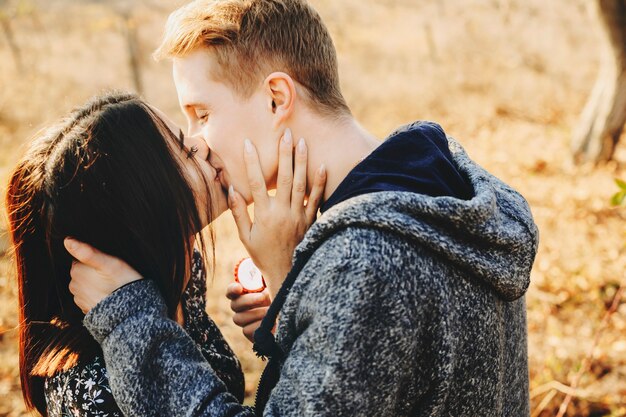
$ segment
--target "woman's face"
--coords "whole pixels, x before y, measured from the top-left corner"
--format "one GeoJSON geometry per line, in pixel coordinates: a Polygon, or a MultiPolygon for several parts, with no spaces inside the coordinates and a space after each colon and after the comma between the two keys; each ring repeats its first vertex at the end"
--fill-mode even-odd
{"type": "Polygon", "coordinates": [[[209,224],[209,218],[216,218],[228,209],[226,193],[223,189],[219,177],[219,172],[209,162],[210,150],[201,136],[189,137],[184,136],[182,130],[160,110],[152,108],[172,132],[174,137],[167,135],[173,150],[179,155],[179,160],[193,190],[200,213],[199,213],[203,228],[209,224]],[[209,203],[212,210],[209,217],[209,203]]]}

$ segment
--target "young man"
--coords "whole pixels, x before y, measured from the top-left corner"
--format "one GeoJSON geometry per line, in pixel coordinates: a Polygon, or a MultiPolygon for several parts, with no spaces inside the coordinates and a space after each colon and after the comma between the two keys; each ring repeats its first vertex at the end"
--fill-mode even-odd
{"type": "Polygon", "coordinates": [[[381,144],[357,125],[340,92],[334,46],[320,18],[303,0],[204,0],[189,5],[172,14],[158,57],[172,57],[177,91],[192,134],[202,134],[212,150],[211,163],[221,170],[222,185],[230,188],[230,201],[244,243],[271,282],[276,296],[255,336],[255,350],[271,359],[260,383],[255,411],[237,404],[179,326],[163,315],[163,301],[147,279],[113,291],[138,277],[129,267],[81,245],[68,249],[82,264],[72,272],[72,290],[80,307],[88,312],[84,323],[102,346],[116,400],[127,415],[243,416],[250,415],[285,416],[527,416],[529,412],[525,303],[524,296],[537,247],[537,231],[528,206],[522,196],[472,162],[458,144],[434,123],[418,122],[401,128],[381,144]],[[272,265],[272,251],[287,252],[292,248],[279,242],[295,229],[271,222],[273,207],[263,204],[252,225],[243,210],[247,202],[264,198],[265,190],[283,182],[278,167],[278,141],[287,126],[296,137],[307,137],[310,167],[327,166],[327,183],[321,215],[294,252],[293,265],[272,265]],[[255,181],[248,171],[257,148],[261,167],[252,169],[266,181],[255,181]],[[257,226],[274,232],[264,237],[257,226]],[[280,313],[275,337],[270,333],[280,313]],[[293,266],[283,283],[282,273],[293,266]]]}

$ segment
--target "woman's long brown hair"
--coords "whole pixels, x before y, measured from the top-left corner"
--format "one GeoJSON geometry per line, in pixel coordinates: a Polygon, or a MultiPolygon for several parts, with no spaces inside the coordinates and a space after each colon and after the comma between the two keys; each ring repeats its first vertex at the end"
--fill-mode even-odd
{"type": "MultiPolygon", "coordinates": [[[[149,106],[133,95],[116,93],[98,97],[71,113],[68,118],[36,138],[10,178],[6,200],[18,282],[19,300],[19,359],[22,390],[27,407],[47,416],[44,389],[45,378],[89,360],[100,352],[100,348],[82,324],[84,315],[74,303],[68,288],[72,259],[63,246],[65,236],[75,237],[127,262],[144,277],[156,282],[165,300],[170,317],[174,318],[181,296],[190,258],[194,249],[191,237],[200,231],[201,222],[193,191],[181,166],[179,150],[172,146],[173,134],[149,106]]],[[[211,207],[202,207],[209,213],[211,207]]]]}

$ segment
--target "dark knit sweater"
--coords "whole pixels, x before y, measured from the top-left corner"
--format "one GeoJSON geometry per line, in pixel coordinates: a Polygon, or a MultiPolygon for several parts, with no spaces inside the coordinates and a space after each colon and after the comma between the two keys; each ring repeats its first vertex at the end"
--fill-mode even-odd
{"type": "MultiPolygon", "coordinates": [[[[268,416],[529,416],[525,297],[539,236],[528,206],[522,196],[472,162],[453,139],[448,140],[454,163],[473,188],[473,197],[467,200],[395,191],[363,194],[334,205],[318,219],[296,250],[293,263],[302,266],[290,288],[280,290],[287,299],[281,309],[276,339],[283,354],[279,364],[280,377],[261,413],[268,416]]],[[[238,404],[181,328],[165,317],[165,307],[154,285],[147,279],[120,289],[97,305],[84,319],[87,327],[102,346],[113,391],[122,410],[129,416],[253,416],[255,411],[238,404]]]]}

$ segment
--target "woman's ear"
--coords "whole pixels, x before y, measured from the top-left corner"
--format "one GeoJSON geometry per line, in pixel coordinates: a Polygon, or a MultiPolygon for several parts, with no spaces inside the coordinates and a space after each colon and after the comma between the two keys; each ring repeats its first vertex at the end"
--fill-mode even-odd
{"type": "Polygon", "coordinates": [[[288,74],[281,72],[275,72],[266,77],[264,84],[267,95],[268,108],[272,112],[273,122],[273,128],[277,128],[285,124],[293,112],[297,95],[295,84],[293,80],[288,74]]]}

